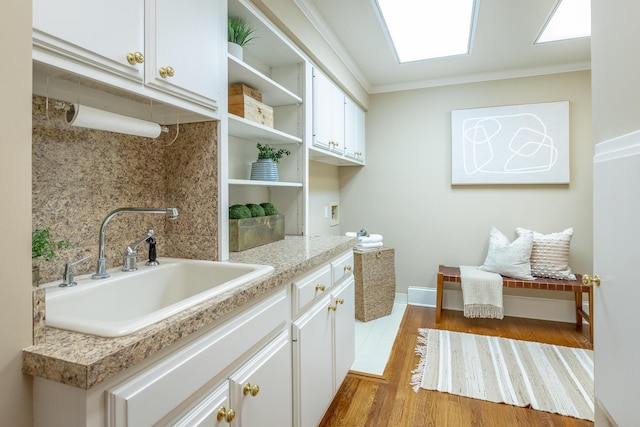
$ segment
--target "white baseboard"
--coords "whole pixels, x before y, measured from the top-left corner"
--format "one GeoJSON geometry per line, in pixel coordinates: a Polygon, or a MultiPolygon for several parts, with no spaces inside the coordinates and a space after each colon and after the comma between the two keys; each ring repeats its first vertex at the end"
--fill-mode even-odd
{"type": "MultiPolygon", "coordinates": [[[[546,298],[526,297],[520,296],[504,295],[504,315],[509,316],[554,321],[575,323],[575,310],[573,300],[561,300],[546,298]]],[[[408,304],[435,308],[436,304],[436,295],[437,293],[435,288],[416,287],[408,287],[408,304]]],[[[445,289],[443,296],[443,309],[463,311],[463,305],[462,292],[459,290],[453,290],[445,289]]],[[[583,310],[588,313],[588,302],[583,302],[583,310]]]]}

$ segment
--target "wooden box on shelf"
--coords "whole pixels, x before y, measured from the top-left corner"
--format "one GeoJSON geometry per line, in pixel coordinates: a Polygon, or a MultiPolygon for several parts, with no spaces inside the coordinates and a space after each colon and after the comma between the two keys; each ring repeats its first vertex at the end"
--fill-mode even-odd
{"type": "Polygon", "coordinates": [[[234,84],[230,84],[228,90],[228,95],[230,96],[245,95],[250,97],[254,99],[259,102],[262,102],[262,93],[257,90],[250,87],[242,83],[238,83],[234,84]]]}
{"type": "Polygon", "coordinates": [[[268,127],[273,128],[274,124],[273,108],[263,103],[258,101],[252,97],[247,95],[229,95],[229,105],[228,107],[229,113],[263,125],[268,127]]]}
{"type": "Polygon", "coordinates": [[[284,214],[274,215],[241,219],[229,219],[229,251],[234,252],[241,251],[273,242],[284,239],[284,214]]]}

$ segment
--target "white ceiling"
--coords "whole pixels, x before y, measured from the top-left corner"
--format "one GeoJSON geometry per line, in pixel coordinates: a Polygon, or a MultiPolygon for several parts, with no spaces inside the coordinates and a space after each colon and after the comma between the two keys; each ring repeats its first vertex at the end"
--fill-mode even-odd
{"type": "Polygon", "coordinates": [[[391,46],[378,20],[373,0],[294,0],[354,74],[369,93],[375,93],[435,86],[590,69],[590,37],[538,45],[532,44],[552,12],[557,0],[479,0],[479,11],[470,55],[401,64],[397,62],[391,46]]]}

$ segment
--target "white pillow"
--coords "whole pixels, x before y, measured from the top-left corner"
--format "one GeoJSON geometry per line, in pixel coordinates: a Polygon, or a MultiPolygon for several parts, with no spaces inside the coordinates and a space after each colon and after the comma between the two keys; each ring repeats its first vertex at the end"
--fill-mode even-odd
{"type": "Polygon", "coordinates": [[[568,228],[561,232],[544,234],[518,227],[516,230],[518,236],[528,233],[533,233],[533,246],[531,254],[531,267],[532,275],[536,277],[540,277],[564,280],[576,280],[576,277],[569,266],[569,260],[570,244],[573,233],[573,228],[568,228]]]}
{"type": "Polygon", "coordinates": [[[533,232],[525,233],[524,231],[517,239],[512,242],[503,234],[494,227],[492,227],[489,240],[488,252],[484,264],[478,268],[481,270],[497,273],[501,275],[523,280],[535,280],[531,273],[530,259],[533,242],[533,232]]]}

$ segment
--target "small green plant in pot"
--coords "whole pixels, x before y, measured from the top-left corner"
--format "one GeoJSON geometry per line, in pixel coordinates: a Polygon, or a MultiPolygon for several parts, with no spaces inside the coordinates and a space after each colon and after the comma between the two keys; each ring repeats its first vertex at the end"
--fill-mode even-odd
{"type": "Polygon", "coordinates": [[[279,181],[278,164],[282,158],[291,154],[291,151],[283,148],[275,149],[271,146],[266,144],[264,145],[257,143],[258,153],[258,157],[256,162],[252,163],[250,180],[279,181]]]}
{"type": "Polygon", "coordinates": [[[257,37],[252,37],[255,31],[255,29],[241,18],[232,16],[228,18],[228,44],[229,52],[238,59],[243,60],[243,47],[255,39],[257,37]]]}
{"type": "Polygon", "coordinates": [[[32,231],[32,284],[37,287],[39,280],[39,268],[35,264],[37,259],[43,259],[46,261],[53,259],[57,257],[56,250],[69,247],[70,245],[68,242],[63,240],[55,241],[51,239],[50,229],[36,229],[32,231]]]}

